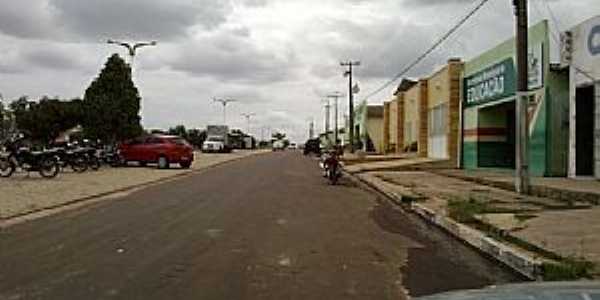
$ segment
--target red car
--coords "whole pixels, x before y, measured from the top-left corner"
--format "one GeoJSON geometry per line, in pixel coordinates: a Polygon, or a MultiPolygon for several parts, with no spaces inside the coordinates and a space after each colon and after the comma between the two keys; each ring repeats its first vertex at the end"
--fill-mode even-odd
{"type": "Polygon", "coordinates": [[[126,164],[131,161],[139,162],[142,166],[148,163],[157,163],[159,169],[164,169],[169,168],[170,163],[177,163],[183,168],[189,168],[193,161],[193,147],[184,139],[178,136],[158,135],[149,136],[135,139],[120,144],[118,149],[122,160],[126,164]]]}

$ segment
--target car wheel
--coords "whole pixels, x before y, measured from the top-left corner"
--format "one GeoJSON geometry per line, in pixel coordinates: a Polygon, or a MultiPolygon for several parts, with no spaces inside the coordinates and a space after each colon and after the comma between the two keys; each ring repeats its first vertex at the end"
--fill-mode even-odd
{"type": "Polygon", "coordinates": [[[189,169],[191,166],[191,162],[180,162],[180,167],[184,169],[189,169]]]}
{"type": "Polygon", "coordinates": [[[161,169],[168,169],[169,167],[169,162],[166,156],[160,156],[158,160],[158,168],[161,169]]]}

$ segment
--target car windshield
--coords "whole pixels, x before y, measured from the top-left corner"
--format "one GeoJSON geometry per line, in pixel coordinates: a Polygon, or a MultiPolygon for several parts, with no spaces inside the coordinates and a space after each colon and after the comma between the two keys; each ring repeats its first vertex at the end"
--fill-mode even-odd
{"type": "MultiPolygon", "coordinates": [[[[415,299],[446,292],[532,282],[600,282],[600,0],[0,0],[0,300],[59,299],[175,299],[269,299],[415,299]]],[[[600,300],[597,292],[568,299],[600,300]]],[[[531,295],[515,294],[513,300],[532,300],[531,295]]]]}

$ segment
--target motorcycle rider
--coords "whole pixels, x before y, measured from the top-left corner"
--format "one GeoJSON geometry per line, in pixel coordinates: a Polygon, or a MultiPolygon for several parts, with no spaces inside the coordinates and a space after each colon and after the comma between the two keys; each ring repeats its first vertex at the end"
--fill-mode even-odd
{"type": "Polygon", "coordinates": [[[343,149],[338,145],[336,145],[332,150],[328,151],[323,162],[324,168],[324,177],[327,177],[329,175],[328,172],[329,170],[333,170],[337,171],[337,169],[339,166],[339,158],[343,153],[343,149]]]}

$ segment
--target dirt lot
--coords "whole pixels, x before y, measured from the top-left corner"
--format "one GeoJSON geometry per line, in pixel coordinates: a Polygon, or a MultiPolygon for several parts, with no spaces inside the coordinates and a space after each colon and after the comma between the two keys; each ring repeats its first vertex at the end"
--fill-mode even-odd
{"type": "Polygon", "coordinates": [[[28,177],[26,173],[18,173],[9,178],[0,178],[0,220],[50,207],[53,207],[80,199],[150,182],[168,178],[174,176],[199,170],[221,163],[257,153],[253,151],[240,151],[229,154],[203,154],[199,152],[195,153],[195,161],[190,169],[181,169],[176,165],[171,165],[172,169],[164,170],[159,170],[151,166],[145,168],[141,167],[114,168],[104,167],[97,171],[90,171],[79,174],[74,173],[68,169],[53,179],[45,179],[32,172],[28,177]]]}

